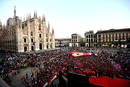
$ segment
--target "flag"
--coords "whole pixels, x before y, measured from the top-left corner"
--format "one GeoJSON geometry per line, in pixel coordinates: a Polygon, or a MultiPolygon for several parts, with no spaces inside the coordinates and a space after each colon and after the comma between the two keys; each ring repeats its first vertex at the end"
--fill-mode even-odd
{"type": "Polygon", "coordinates": [[[91,55],[93,54],[90,52],[85,53],[87,52],[70,52],[68,53],[73,55],[72,56],[76,57],[80,56],[91,55]]]}

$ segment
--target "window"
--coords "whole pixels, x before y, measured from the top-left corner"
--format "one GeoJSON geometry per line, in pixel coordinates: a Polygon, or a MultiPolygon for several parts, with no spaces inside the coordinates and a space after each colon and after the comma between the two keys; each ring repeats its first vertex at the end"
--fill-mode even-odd
{"type": "Polygon", "coordinates": [[[88,43],[88,38],[87,41],[88,43]]]}
{"type": "Polygon", "coordinates": [[[90,39],[90,34],[89,37],[90,39]]]}
{"type": "Polygon", "coordinates": [[[91,38],[93,38],[93,35],[91,35],[91,38]]]}
{"type": "Polygon", "coordinates": [[[41,30],[41,25],[39,25],[39,30],[41,30]]]}
{"type": "Polygon", "coordinates": [[[33,32],[31,32],[31,36],[33,36],[33,32]]]}
{"type": "Polygon", "coordinates": [[[27,26],[27,23],[25,23],[25,26],[27,26]]]}
{"type": "Polygon", "coordinates": [[[24,24],[22,24],[22,29],[24,29],[24,24]]]}
{"type": "Polygon", "coordinates": [[[117,41],[117,32],[115,38],[117,41]]]}
{"type": "Polygon", "coordinates": [[[33,39],[31,39],[31,42],[33,42],[33,39]]]}
{"type": "Polygon", "coordinates": [[[125,39],[124,34],[123,32],[122,37],[123,41],[125,39]]]}
{"type": "Polygon", "coordinates": [[[48,42],[48,39],[46,39],[46,42],[48,42]]]}
{"type": "Polygon", "coordinates": [[[117,39],[121,39],[121,33],[119,33],[119,38],[117,39]]]}
{"type": "Polygon", "coordinates": [[[24,38],[24,42],[26,42],[26,38],[24,38]]]}
{"type": "Polygon", "coordinates": [[[91,39],[91,42],[93,42],[93,39],[91,39]]]}
{"type": "Polygon", "coordinates": [[[40,39],[41,38],[41,34],[39,34],[40,39]]]}
{"type": "Polygon", "coordinates": [[[34,51],[34,46],[31,46],[31,50],[34,51]]]}
{"type": "Polygon", "coordinates": [[[48,46],[47,44],[47,48],[48,50],[48,46]]]}
{"type": "Polygon", "coordinates": [[[128,38],[128,33],[126,33],[126,38],[128,38]]]}
{"type": "Polygon", "coordinates": [[[75,36],[75,39],[77,39],[77,36],[75,36]]]}

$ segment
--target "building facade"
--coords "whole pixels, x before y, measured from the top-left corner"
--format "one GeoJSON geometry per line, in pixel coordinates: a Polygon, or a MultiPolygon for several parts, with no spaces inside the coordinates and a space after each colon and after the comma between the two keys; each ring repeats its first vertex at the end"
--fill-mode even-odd
{"type": "Polygon", "coordinates": [[[123,29],[113,29],[107,30],[99,31],[96,33],[97,37],[97,46],[100,47],[124,47],[125,48],[127,46],[128,40],[130,37],[130,28],[127,28],[123,29]]]}
{"type": "Polygon", "coordinates": [[[42,16],[42,18],[37,16],[37,12],[34,12],[34,15],[32,19],[31,16],[32,15],[28,15],[25,20],[20,19],[17,15],[16,17],[16,8],[14,8],[14,16],[13,18],[9,18],[7,21],[7,22],[6,26],[1,24],[0,25],[0,48],[3,50],[11,51],[16,52],[28,52],[41,50],[48,49],[54,49],[55,47],[55,43],[54,30],[53,28],[51,33],[50,31],[50,25],[49,23],[47,27],[46,25],[46,21],[44,16],[42,16]]]}
{"type": "Polygon", "coordinates": [[[55,39],[55,46],[56,48],[65,47],[69,47],[69,42],[70,44],[71,40],[70,38],[59,38],[55,39]]]}
{"type": "Polygon", "coordinates": [[[96,40],[95,35],[93,31],[89,31],[84,34],[85,36],[85,41],[84,39],[85,45],[85,47],[95,47],[96,45],[96,40]]]}
{"type": "Polygon", "coordinates": [[[83,42],[83,38],[78,34],[74,33],[76,34],[72,34],[71,37],[71,43],[68,45],[71,47],[80,47],[82,42],[83,42]]]}

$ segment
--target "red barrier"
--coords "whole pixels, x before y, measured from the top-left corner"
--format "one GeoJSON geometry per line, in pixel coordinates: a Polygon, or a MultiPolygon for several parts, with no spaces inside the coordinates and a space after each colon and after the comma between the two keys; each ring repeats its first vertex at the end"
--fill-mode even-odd
{"type": "Polygon", "coordinates": [[[130,87],[130,80],[118,78],[113,78],[106,76],[101,76],[97,77],[96,78],[94,77],[89,77],[89,82],[95,85],[97,85],[105,87],[130,87]]]}

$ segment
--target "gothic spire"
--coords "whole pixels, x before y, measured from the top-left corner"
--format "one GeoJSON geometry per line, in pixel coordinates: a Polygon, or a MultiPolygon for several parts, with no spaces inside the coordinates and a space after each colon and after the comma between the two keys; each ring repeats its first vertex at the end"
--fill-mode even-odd
{"type": "Polygon", "coordinates": [[[48,32],[50,32],[50,24],[48,22],[48,32]]]}
{"type": "Polygon", "coordinates": [[[42,17],[42,21],[45,22],[46,20],[44,14],[42,17]]]}
{"type": "Polygon", "coordinates": [[[34,14],[34,18],[37,18],[37,12],[35,10],[34,14]]]}
{"type": "Polygon", "coordinates": [[[30,13],[26,16],[26,20],[32,19],[31,18],[31,14],[30,13]]]}
{"type": "Polygon", "coordinates": [[[14,6],[14,18],[16,18],[16,6],[14,6]]]}
{"type": "Polygon", "coordinates": [[[0,26],[2,26],[2,23],[0,19],[0,26]]]}
{"type": "Polygon", "coordinates": [[[52,28],[52,34],[54,34],[54,28],[52,28]]]}

